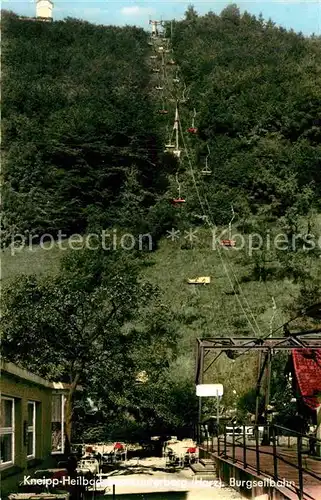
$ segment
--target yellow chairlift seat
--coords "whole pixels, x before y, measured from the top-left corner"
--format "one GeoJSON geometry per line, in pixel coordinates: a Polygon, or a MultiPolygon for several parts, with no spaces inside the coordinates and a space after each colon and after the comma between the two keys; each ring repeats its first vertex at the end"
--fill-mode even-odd
{"type": "Polygon", "coordinates": [[[188,279],[188,284],[210,284],[211,280],[212,279],[208,276],[203,276],[201,277],[194,278],[192,279],[188,279]]]}

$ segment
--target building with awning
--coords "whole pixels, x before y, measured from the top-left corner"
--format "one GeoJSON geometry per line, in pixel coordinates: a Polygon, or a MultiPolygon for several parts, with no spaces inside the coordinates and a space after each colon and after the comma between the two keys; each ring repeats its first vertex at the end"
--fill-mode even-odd
{"type": "Polygon", "coordinates": [[[0,445],[1,451],[0,461],[1,483],[2,492],[6,491],[6,485],[21,480],[22,474],[30,471],[39,465],[43,466],[52,461],[54,455],[60,456],[64,455],[65,433],[65,404],[70,385],[59,382],[51,382],[13,363],[1,361],[1,379],[0,383],[1,395],[0,445]]]}

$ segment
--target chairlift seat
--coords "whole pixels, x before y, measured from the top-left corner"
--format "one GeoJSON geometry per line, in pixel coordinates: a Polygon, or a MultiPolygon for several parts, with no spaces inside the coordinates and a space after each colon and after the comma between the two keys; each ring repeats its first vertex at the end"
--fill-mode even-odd
{"type": "Polygon", "coordinates": [[[176,64],[174,60],[172,59],[168,61],[167,64],[170,65],[175,65],[176,64]]]}
{"type": "Polygon", "coordinates": [[[237,241],[228,239],[226,240],[221,240],[221,245],[227,247],[234,247],[236,246],[236,242],[237,241]]]}
{"type": "Polygon", "coordinates": [[[156,86],[155,89],[158,90],[163,90],[163,87],[159,86],[156,86]]]}
{"type": "Polygon", "coordinates": [[[204,169],[203,171],[202,169],[202,175],[210,175],[212,172],[209,170],[204,169]]]}
{"type": "Polygon", "coordinates": [[[153,60],[157,59],[157,56],[156,55],[152,55],[151,57],[150,55],[150,59],[154,59],[153,60]]]}
{"type": "Polygon", "coordinates": [[[212,279],[208,276],[203,276],[201,277],[194,278],[192,279],[188,279],[188,284],[210,284],[211,280],[212,279]]]}
{"type": "Polygon", "coordinates": [[[181,81],[177,78],[174,78],[173,81],[174,83],[178,83],[181,81]]]}
{"type": "Polygon", "coordinates": [[[169,202],[171,202],[171,204],[175,205],[179,205],[185,203],[186,201],[185,199],[181,198],[175,198],[177,199],[173,199],[169,202]]]}
{"type": "Polygon", "coordinates": [[[168,110],[162,109],[158,111],[160,113],[158,114],[164,115],[168,114],[168,110]]]}
{"type": "Polygon", "coordinates": [[[178,158],[180,158],[181,154],[181,150],[173,150],[173,154],[178,158]]]}
{"type": "Polygon", "coordinates": [[[188,127],[188,132],[191,134],[197,134],[198,130],[196,127],[190,127],[189,129],[188,127]]]}
{"type": "Polygon", "coordinates": [[[161,70],[157,68],[153,68],[152,72],[153,71],[155,73],[159,73],[160,71],[161,70]]]}
{"type": "Polygon", "coordinates": [[[175,148],[175,145],[170,144],[166,144],[165,147],[167,149],[171,149],[175,148]]]}

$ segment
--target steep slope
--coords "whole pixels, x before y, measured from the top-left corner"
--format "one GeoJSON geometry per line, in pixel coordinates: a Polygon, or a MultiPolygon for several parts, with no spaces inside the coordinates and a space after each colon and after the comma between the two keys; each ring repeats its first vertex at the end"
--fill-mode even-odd
{"type": "MultiPolygon", "coordinates": [[[[148,192],[156,196],[146,204],[147,212],[157,198],[174,197],[179,194],[175,176],[177,171],[186,203],[179,207],[161,206],[153,220],[158,235],[172,228],[180,231],[179,241],[164,239],[155,253],[151,255],[144,276],[161,287],[165,300],[180,316],[180,328],[183,335],[181,346],[182,359],[192,360],[195,337],[226,335],[267,335],[290,317],[290,307],[297,297],[302,282],[320,284],[319,251],[306,252],[300,239],[295,250],[289,244],[283,252],[265,245],[250,251],[251,233],[274,236],[281,232],[290,235],[299,231],[320,230],[320,221],[311,210],[319,210],[320,176],[320,127],[317,120],[320,115],[320,39],[308,39],[276,28],[246,14],[240,16],[237,10],[227,9],[219,16],[209,14],[201,18],[194,16],[174,25],[172,45],[177,66],[166,70],[163,95],[154,89],[160,78],[150,78],[151,65],[146,33],[140,33],[142,57],[135,64],[129,63],[105,96],[106,76],[102,74],[101,91],[106,98],[119,92],[119,83],[129,68],[133,68],[134,81],[141,82],[135,72],[142,66],[146,80],[140,92],[123,87],[122,97],[110,111],[111,128],[118,134],[104,136],[99,145],[99,154],[113,151],[109,161],[123,172],[131,162],[130,157],[137,140],[146,140],[146,131],[156,131],[144,151],[154,163],[149,171],[145,162],[135,166],[146,175],[148,192]],[[221,249],[221,258],[217,248],[213,249],[213,233],[197,216],[207,215],[212,221],[226,229],[231,217],[231,203],[235,212],[233,232],[238,229],[245,242],[244,249],[221,249]],[[180,146],[189,152],[178,166],[177,160],[166,157],[157,163],[174,123],[175,99],[184,94],[184,80],[188,88],[189,101],[180,104],[180,146]],[[211,275],[211,285],[202,287],[188,286],[187,278],[211,275]],[[197,112],[195,124],[199,128],[198,136],[189,136],[186,130],[191,124],[194,106],[197,112]],[[118,131],[137,115],[142,120],[120,137],[118,131]],[[207,161],[212,175],[202,177],[208,145],[211,150],[207,161]],[[169,113],[159,117],[156,113],[166,105],[169,113]],[[196,231],[197,239],[189,241],[189,230],[196,231]],[[177,71],[180,81],[178,87],[172,83],[177,71]],[[113,147],[115,138],[120,141],[115,151],[113,147]],[[127,111],[122,109],[123,103],[131,109],[127,111]],[[131,135],[131,142],[121,143],[131,135]]],[[[71,214],[70,230],[86,231],[90,214],[103,226],[124,223],[115,213],[126,199],[126,224],[145,205],[142,201],[141,178],[134,173],[131,179],[126,178],[126,197],[121,189],[124,176],[101,192],[99,182],[97,191],[92,192],[98,163],[90,164],[93,178],[83,186],[90,186],[91,199],[66,194],[66,201],[76,200],[77,208],[71,214]]],[[[241,357],[234,370],[226,359],[207,372],[211,379],[228,384],[227,397],[233,402],[232,391],[242,392],[251,386],[256,374],[253,369],[256,361],[246,363],[241,357]]],[[[39,268],[40,258],[47,252],[32,253],[34,268],[26,250],[10,258],[11,272],[46,271],[47,257],[39,268]]],[[[96,106],[97,93],[92,93],[95,113],[85,122],[95,135],[99,129],[96,119],[100,114],[103,100],[96,106]]],[[[124,32],[111,27],[112,33],[108,53],[114,46],[115,32],[122,39],[124,32]]],[[[98,167],[99,175],[112,175],[109,168],[98,167]]],[[[14,179],[14,165],[9,153],[8,169],[14,179]]],[[[71,149],[66,152],[81,157],[83,149],[71,149]]],[[[13,212],[22,214],[22,207],[12,202],[13,212]]],[[[16,200],[18,191],[11,185],[12,200],[16,200]]],[[[83,64],[88,65],[91,53],[85,54],[83,64]]],[[[114,59],[112,68],[103,70],[111,73],[118,64],[114,59]]],[[[59,148],[66,153],[63,141],[59,139],[59,148]]],[[[28,189],[21,196],[24,201],[30,194],[28,189]]],[[[38,205],[44,211],[43,199],[38,205]]],[[[82,29],[94,30],[86,24],[82,29]]],[[[84,25],[75,23],[76,30],[84,25]]],[[[62,254],[55,248],[57,258],[62,254]]],[[[32,227],[33,215],[28,218],[32,227]]],[[[87,171],[80,165],[79,172],[87,171]]]]}
{"type": "Polygon", "coordinates": [[[147,35],[142,29],[131,27],[126,28],[95,26],[88,23],[70,19],[50,24],[22,20],[12,14],[5,14],[2,19],[4,44],[3,57],[3,107],[4,151],[3,174],[5,186],[4,191],[5,234],[30,232],[35,235],[49,233],[55,237],[59,232],[67,234],[82,232],[95,225],[107,227],[113,224],[125,225],[132,221],[132,206],[135,202],[141,213],[135,213],[137,220],[155,201],[155,193],[161,193],[166,183],[159,155],[160,147],[153,105],[148,95],[149,73],[146,63],[148,49],[147,35]]]}
{"type": "Polygon", "coordinates": [[[246,217],[250,214],[267,215],[275,220],[281,216],[305,215],[313,205],[320,209],[321,113],[321,38],[305,38],[301,35],[275,27],[271,21],[266,22],[247,13],[241,14],[236,6],[228,6],[219,16],[211,13],[201,17],[192,8],[188,10],[184,21],[174,22],[172,27],[174,55],[179,65],[188,88],[190,99],[188,105],[190,116],[195,106],[197,113],[196,125],[199,129],[199,139],[193,142],[198,164],[203,164],[208,145],[211,151],[209,162],[213,175],[204,182],[200,178],[200,188],[203,196],[209,200],[209,207],[217,224],[226,223],[230,220],[230,203],[234,202],[234,207],[240,216],[246,217]]]}

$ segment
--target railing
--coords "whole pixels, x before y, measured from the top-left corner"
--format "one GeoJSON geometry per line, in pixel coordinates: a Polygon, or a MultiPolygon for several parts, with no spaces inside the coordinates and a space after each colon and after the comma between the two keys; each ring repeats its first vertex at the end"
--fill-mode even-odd
{"type": "MultiPolygon", "coordinates": [[[[263,425],[239,426],[231,425],[233,426],[224,426],[224,430],[211,438],[207,435],[205,451],[210,452],[215,452],[224,458],[231,459],[233,463],[240,463],[244,469],[249,467],[254,468],[257,474],[264,473],[272,476],[275,481],[287,479],[279,476],[279,462],[283,462],[294,469],[298,471],[298,485],[294,484],[292,488],[297,494],[300,500],[306,498],[315,499],[304,490],[303,474],[307,475],[319,481],[321,486],[321,476],[306,467],[303,466],[303,454],[309,450],[304,446],[304,442],[309,444],[310,451],[312,451],[312,439],[314,443],[314,447],[321,449],[321,440],[278,425],[263,425]],[[294,439],[296,455],[294,455],[295,461],[293,462],[286,458],[286,453],[280,453],[280,438],[294,439]],[[264,470],[261,465],[261,455],[270,455],[273,459],[273,472],[264,470]],[[255,464],[248,462],[248,451],[252,452],[255,451],[255,464]],[[242,454],[236,457],[236,448],[242,448],[242,454]],[[272,443],[271,450],[264,449],[263,445],[272,443]],[[249,435],[247,431],[249,427],[253,428],[253,434],[249,435]],[[260,443],[260,437],[262,437],[262,442],[260,443]],[[250,443],[255,440],[255,444],[250,443]],[[216,450],[214,445],[216,441],[216,450]],[[227,427],[231,431],[227,431],[227,427]]],[[[290,483],[288,487],[291,489],[290,483]]]]}

